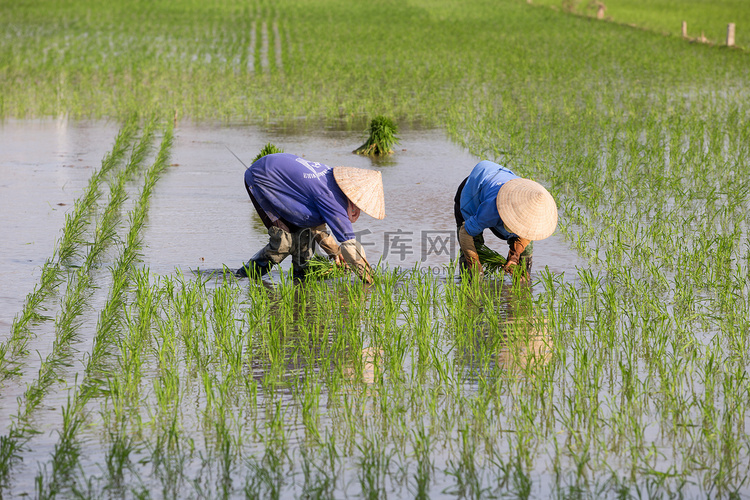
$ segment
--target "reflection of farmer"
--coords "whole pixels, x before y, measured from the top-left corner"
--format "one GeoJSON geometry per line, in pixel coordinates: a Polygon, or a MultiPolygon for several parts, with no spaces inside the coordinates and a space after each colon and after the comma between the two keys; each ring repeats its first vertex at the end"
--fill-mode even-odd
{"type": "Polygon", "coordinates": [[[481,300],[469,302],[464,308],[452,309],[449,319],[456,326],[455,331],[463,331],[456,339],[455,361],[457,367],[471,377],[477,376],[495,361],[500,369],[528,372],[546,365],[552,357],[553,341],[544,317],[535,316],[534,299],[527,289],[486,287],[481,300]],[[468,337],[465,330],[467,316],[478,319],[489,311],[497,318],[496,322],[479,321],[474,328],[470,328],[468,337]]]}
{"type": "Polygon", "coordinates": [[[367,282],[371,281],[371,270],[362,247],[355,239],[352,225],[358,218],[361,210],[378,219],[384,218],[384,199],[381,173],[377,171],[347,167],[332,167],[289,154],[280,153],[267,155],[256,161],[246,170],[244,180],[250,199],[267,229],[270,238],[269,243],[249,260],[236,274],[241,277],[260,277],[267,273],[273,265],[281,262],[291,254],[294,278],[303,278],[317,242],[325,252],[339,264],[344,262],[367,282]],[[326,231],[325,224],[330,227],[333,237],[326,231]]]}
{"type": "Polygon", "coordinates": [[[454,209],[461,251],[460,264],[462,269],[468,269],[481,274],[482,268],[476,248],[484,244],[483,231],[489,228],[495,236],[508,242],[509,250],[505,271],[509,273],[520,263],[528,274],[531,270],[533,241],[546,238],[552,234],[557,224],[557,209],[554,199],[543,186],[531,180],[518,177],[510,170],[495,163],[485,160],[477,164],[469,175],[460,185],[454,199],[454,209]]]}

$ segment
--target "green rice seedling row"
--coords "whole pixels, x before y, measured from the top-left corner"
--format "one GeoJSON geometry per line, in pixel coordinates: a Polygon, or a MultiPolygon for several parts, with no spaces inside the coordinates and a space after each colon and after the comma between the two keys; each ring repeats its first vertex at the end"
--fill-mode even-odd
{"type": "Polygon", "coordinates": [[[35,290],[28,295],[22,311],[14,320],[10,337],[0,346],[1,364],[4,379],[18,372],[13,366],[16,358],[27,355],[26,347],[29,336],[34,334],[29,327],[32,321],[45,318],[41,311],[42,303],[61,282],[62,266],[70,263],[74,257],[78,255],[85,229],[88,224],[86,216],[99,196],[99,185],[112,168],[121,160],[134,132],[134,121],[130,120],[123,128],[116,139],[112,152],[103,160],[101,169],[93,175],[83,196],[77,200],[74,211],[67,216],[60,240],[53,256],[44,264],[40,281],[35,290]]]}
{"type": "MultiPolygon", "coordinates": [[[[88,401],[99,394],[104,378],[113,376],[105,361],[106,357],[115,344],[124,321],[123,312],[128,284],[140,243],[139,233],[143,226],[151,191],[160,173],[165,167],[172,141],[172,132],[170,127],[165,133],[161,147],[154,163],[145,175],[145,182],[135,209],[130,214],[130,228],[125,246],[112,271],[112,284],[108,301],[100,313],[96,335],[91,353],[87,360],[83,379],[63,410],[63,427],[52,457],[50,468],[40,473],[36,481],[38,489],[42,497],[51,497],[70,490],[70,485],[66,484],[81,455],[81,445],[77,440],[77,434],[86,422],[85,408],[88,401]]],[[[150,121],[147,126],[143,137],[124,171],[125,175],[132,175],[142,161],[152,138],[154,122],[150,121]]]]}
{"type": "MultiPolygon", "coordinates": [[[[110,185],[109,202],[102,213],[93,233],[93,239],[81,265],[71,274],[64,295],[61,299],[61,309],[55,321],[55,331],[56,335],[51,351],[43,361],[39,369],[38,378],[28,386],[23,397],[19,399],[19,410],[15,421],[8,430],[8,434],[3,436],[2,449],[2,472],[3,482],[7,482],[14,461],[20,458],[18,452],[36,432],[31,421],[32,416],[40,405],[52,385],[61,378],[61,369],[69,365],[71,344],[76,341],[81,323],[80,317],[93,290],[93,272],[98,265],[107,246],[111,245],[116,237],[116,227],[119,217],[119,211],[127,196],[124,185],[126,179],[133,176],[146,155],[153,132],[153,122],[149,122],[145,128],[139,144],[134,147],[129,161],[119,172],[110,185]]],[[[60,448],[64,454],[70,447],[69,434],[74,431],[77,424],[75,409],[62,412],[65,426],[61,435],[65,441],[60,448]]],[[[91,193],[91,182],[87,193],[91,193]]],[[[124,137],[122,132],[118,138],[124,137]]],[[[132,265],[132,257],[128,265],[132,265]]],[[[105,165],[110,166],[105,159],[105,165]]]]}

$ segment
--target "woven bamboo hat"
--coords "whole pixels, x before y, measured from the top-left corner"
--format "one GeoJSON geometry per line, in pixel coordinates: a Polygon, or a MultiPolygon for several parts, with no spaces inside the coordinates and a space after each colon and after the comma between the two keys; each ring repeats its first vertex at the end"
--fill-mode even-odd
{"type": "Polygon", "coordinates": [[[551,194],[540,184],[532,180],[521,178],[516,178],[507,182],[500,188],[496,201],[498,212],[506,228],[520,237],[534,241],[544,239],[550,236],[556,228],[558,217],[556,204],[551,194]]]}
{"type": "Polygon", "coordinates": [[[333,175],[339,187],[351,202],[357,206],[360,210],[377,219],[383,219],[385,216],[384,203],[384,193],[381,172],[373,170],[342,166],[333,167],[333,175]]]}

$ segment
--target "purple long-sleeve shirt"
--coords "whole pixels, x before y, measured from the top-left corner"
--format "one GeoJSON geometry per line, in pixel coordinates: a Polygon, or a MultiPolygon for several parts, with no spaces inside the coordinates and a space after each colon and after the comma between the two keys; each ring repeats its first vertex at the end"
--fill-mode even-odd
{"type": "Polygon", "coordinates": [[[340,242],[356,238],[347,213],[348,200],[335,181],[332,168],[322,163],[310,161],[292,154],[278,153],[264,156],[252,164],[245,172],[245,183],[260,206],[272,219],[282,219],[301,228],[315,227],[325,223],[329,226],[334,237],[340,242]]]}

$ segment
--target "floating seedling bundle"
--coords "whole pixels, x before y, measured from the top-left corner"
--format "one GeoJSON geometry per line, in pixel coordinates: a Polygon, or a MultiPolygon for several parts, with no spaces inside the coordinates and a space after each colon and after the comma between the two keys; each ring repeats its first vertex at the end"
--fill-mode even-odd
{"type": "Polygon", "coordinates": [[[377,156],[390,154],[394,153],[393,148],[400,140],[396,136],[398,129],[396,124],[390,119],[384,116],[380,115],[372,119],[369,129],[369,136],[366,142],[353,152],[364,155],[373,155],[377,156]]]}
{"type": "Polygon", "coordinates": [[[268,142],[260,151],[253,160],[252,163],[256,162],[263,157],[272,154],[279,153],[283,153],[284,151],[273,144],[268,142]]]}

